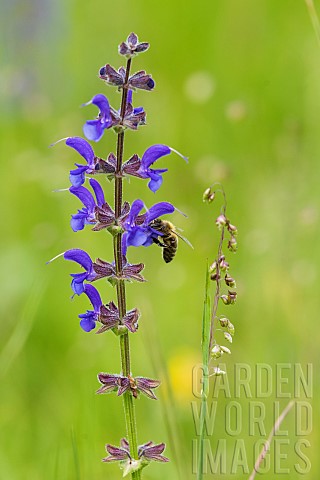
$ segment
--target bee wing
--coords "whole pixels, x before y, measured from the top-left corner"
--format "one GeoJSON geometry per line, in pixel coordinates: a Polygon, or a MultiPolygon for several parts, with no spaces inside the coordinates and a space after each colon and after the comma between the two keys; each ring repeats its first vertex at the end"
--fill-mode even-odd
{"type": "Polygon", "coordinates": [[[193,245],[191,243],[188,239],[184,237],[176,231],[174,231],[175,235],[176,235],[183,241],[193,249],[194,249],[193,245]]]}

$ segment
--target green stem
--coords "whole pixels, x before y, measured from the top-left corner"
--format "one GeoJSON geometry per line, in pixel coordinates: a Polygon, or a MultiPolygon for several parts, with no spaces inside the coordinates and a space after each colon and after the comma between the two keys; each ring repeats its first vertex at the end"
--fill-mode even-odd
{"type": "MultiPolygon", "coordinates": [[[[130,446],[130,454],[132,458],[137,459],[138,455],[137,430],[133,396],[130,392],[126,392],[123,396],[123,403],[126,425],[127,435],[130,446]]],[[[115,176],[115,190],[114,194],[115,212],[116,219],[120,217],[122,205],[122,192],[123,190],[121,170],[123,160],[124,142],[124,129],[118,133],[117,142],[117,166],[115,176]]],[[[122,373],[125,377],[131,375],[129,334],[128,332],[120,336],[120,350],[122,373]]],[[[122,258],[122,232],[114,237],[114,244],[113,242],[115,263],[117,276],[121,276],[123,267],[122,258]]],[[[124,280],[117,281],[117,296],[120,321],[121,322],[126,313],[126,293],[124,280]]],[[[123,123],[126,106],[128,91],[128,82],[131,64],[131,58],[127,61],[125,82],[123,86],[120,115],[123,123]]],[[[141,471],[131,473],[132,480],[141,480],[141,471]]]]}
{"type": "Polygon", "coordinates": [[[202,325],[202,371],[203,369],[202,378],[202,390],[201,395],[200,418],[199,440],[198,459],[197,480],[202,480],[203,476],[203,471],[204,457],[203,452],[204,448],[205,426],[205,421],[207,409],[207,400],[209,392],[209,352],[210,336],[211,314],[210,280],[210,274],[209,267],[207,264],[206,275],[205,292],[202,325]]]}

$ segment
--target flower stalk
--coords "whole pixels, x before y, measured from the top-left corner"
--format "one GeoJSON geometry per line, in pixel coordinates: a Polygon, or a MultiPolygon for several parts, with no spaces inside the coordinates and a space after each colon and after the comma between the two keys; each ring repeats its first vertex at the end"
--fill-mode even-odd
{"type": "Polygon", "coordinates": [[[226,247],[232,252],[236,251],[237,244],[235,236],[237,235],[237,228],[231,224],[226,215],[227,203],[224,190],[220,185],[220,188],[213,190],[211,186],[203,193],[203,201],[209,203],[215,200],[217,193],[222,193],[223,197],[223,203],[220,214],[216,220],[216,225],[220,233],[216,256],[214,261],[206,270],[205,294],[202,325],[202,386],[201,397],[198,454],[197,480],[202,480],[204,473],[204,451],[205,425],[207,410],[207,404],[210,386],[210,376],[220,376],[226,373],[217,366],[213,366],[210,372],[210,365],[212,361],[217,361],[224,353],[231,354],[230,349],[223,345],[218,344],[216,337],[220,329],[223,333],[224,339],[231,343],[234,332],[234,327],[228,318],[224,317],[218,317],[218,310],[221,302],[225,305],[229,305],[235,303],[236,299],[236,292],[228,290],[228,294],[222,294],[222,283],[224,279],[226,287],[235,288],[236,284],[235,280],[228,274],[229,264],[226,260],[223,253],[223,249],[226,243],[226,231],[231,234],[226,247]],[[215,283],[215,289],[212,303],[212,296],[210,293],[210,279],[215,283]],[[219,321],[221,329],[216,326],[219,321]]]}
{"type": "Polygon", "coordinates": [[[135,401],[141,394],[150,399],[157,400],[153,390],[160,386],[160,381],[142,376],[133,376],[131,370],[129,335],[137,333],[140,313],[137,307],[127,311],[126,292],[126,282],[145,282],[141,272],[144,267],[143,263],[130,264],[127,257],[129,247],[159,245],[166,254],[166,261],[171,261],[176,252],[178,234],[171,223],[159,218],[164,215],[173,213],[176,209],[170,202],[159,202],[148,209],[141,199],[135,199],[131,205],[123,199],[123,177],[128,176],[149,180],[148,188],[155,193],[161,186],[163,181],[162,176],[168,169],[153,169],[153,165],[157,160],[174,152],[186,159],[174,149],[165,145],[157,144],[147,148],[141,158],[136,153],[124,162],[124,150],[125,130],[129,128],[135,130],[145,124],[146,114],[143,107],[134,108],[132,103],[133,91],[140,89],[150,91],[154,88],[155,84],[151,76],[142,70],[131,75],[132,57],[149,49],[149,44],[145,42],[139,43],[137,36],[133,32],[119,47],[119,54],[127,58],[125,68],[121,67],[117,70],[108,64],[100,68],[99,75],[102,80],[121,91],[121,101],[119,110],[114,109],[103,94],[96,94],[86,105],[95,105],[100,111],[95,119],[87,121],[83,128],[86,139],[98,142],[107,130],[113,129],[117,135],[116,156],[112,152],[104,159],[96,156],[91,145],[81,137],[64,137],[65,144],[78,152],[87,163],[76,164],[76,168],[70,171],[70,193],[83,203],[83,207],[71,216],[71,227],[74,232],[82,231],[89,224],[94,232],[104,230],[111,234],[113,245],[113,260],[109,262],[100,258],[93,261],[88,253],[79,249],[71,249],[57,256],[75,262],[83,268],[84,272],[71,274],[72,278],[71,287],[75,295],[85,294],[92,305],[93,309],[79,315],[81,328],[86,332],[90,332],[100,325],[96,333],[101,334],[111,331],[119,338],[121,367],[121,373],[98,373],[98,380],[101,385],[96,393],[105,394],[113,392],[122,397],[127,438],[121,438],[120,448],[107,443],[106,448],[109,456],[103,459],[105,463],[118,461],[124,476],[131,475],[132,480],[140,480],[143,469],[152,461],[167,462],[168,458],[162,455],[166,444],[149,442],[138,445],[135,409],[135,401]],[[105,278],[116,291],[117,305],[112,301],[103,304],[99,291],[91,284],[105,278]],[[103,186],[97,180],[89,178],[90,189],[83,186],[89,176],[103,176],[114,182],[114,208],[106,202],[103,186]]]}

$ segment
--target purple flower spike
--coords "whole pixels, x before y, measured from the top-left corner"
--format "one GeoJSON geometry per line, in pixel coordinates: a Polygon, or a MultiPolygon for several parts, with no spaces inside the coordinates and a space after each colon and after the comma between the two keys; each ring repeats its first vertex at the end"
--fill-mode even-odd
{"type": "Polygon", "coordinates": [[[172,148],[161,144],[157,144],[148,148],[144,153],[141,160],[135,155],[129,159],[125,164],[124,162],[122,169],[123,173],[145,179],[149,178],[148,188],[155,193],[159,189],[163,181],[162,174],[166,172],[169,169],[151,169],[150,166],[160,158],[174,152],[180,156],[186,161],[189,159],[172,148]]]}
{"type": "Polygon", "coordinates": [[[84,133],[87,138],[96,142],[100,140],[104,132],[104,130],[110,128],[112,125],[112,118],[110,112],[110,108],[109,103],[106,97],[102,94],[96,95],[88,102],[84,105],[95,104],[99,109],[98,119],[94,120],[90,120],[86,122],[83,128],[84,133]]]}
{"type": "Polygon", "coordinates": [[[105,204],[105,201],[103,191],[99,183],[95,179],[90,179],[90,184],[94,192],[96,197],[96,202],[90,191],[86,188],[82,186],[78,187],[71,187],[69,190],[72,194],[79,198],[84,205],[84,207],[76,214],[72,215],[71,222],[71,226],[73,231],[83,230],[86,224],[93,224],[93,225],[97,223],[96,214],[95,215],[96,208],[101,207],[105,204]]]}
{"type": "Polygon", "coordinates": [[[73,261],[77,263],[82,266],[85,270],[85,272],[77,274],[70,274],[73,278],[71,285],[73,292],[78,295],[82,294],[85,290],[84,281],[91,282],[97,279],[97,275],[93,269],[93,263],[89,255],[84,251],[80,249],[70,249],[64,253],[64,259],[73,261]]]}
{"type": "Polygon", "coordinates": [[[149,225],[153,220],[165,214],[173,213],[175,209],[173,205],[167,202],[161,202],[156,204],[152,207],[143,215],[139,215],[140,211],[144,208],[144,203],[140,200],[135,200],[132,204],[129,214],[123,225],[125,232],[123,236],[123,253],[125,254],[127,247],[132,246],[149,246],[153,243],[153,239],[157,239],[160,233],[156,231],[149,225]]]}
{"type": "Polygon", "coordinates": [[[89,309],[86,313],[78,315],[81,320],[80,325],[84,331],[89,332],[95,328],[96,323],[99,319],[100,314],[100,310],[102,306],[102,303],[100,295],[96,288],[89,284],[84,286],[84,292],[88,297],[94,309],[93,311],[89,309]]]}

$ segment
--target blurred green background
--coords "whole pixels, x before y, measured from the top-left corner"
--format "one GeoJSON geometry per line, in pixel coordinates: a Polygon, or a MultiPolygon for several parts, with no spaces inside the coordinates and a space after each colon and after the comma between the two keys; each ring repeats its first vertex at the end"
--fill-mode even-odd
{"type": "MultiPolygon", "coordinates": [[[[47,266],[44,262],[68,248],[84,248],[95,258],[111,259],[110,239],[104,232],[92,233],[89,229],[75,234],[70,230],[69,219],[79,206],[78,200],[66,192],[53,193],[54,189],[69,188],[68,171],[80,157],[61,143],[50,149],[49,144],[63,137],[81,135],[83,122],[96,116],[95,107],[78,108],[96,93],[105,93],[116,107],[121,96],[99,80],[97,73],[102,64],[122,65],[116,47],[133,30],[152,47],[134,61],[134,69],[146,69],[157,81],[154,93],[138,91],[134,103],[146,107],[148,126],[126,134],[125,158],[155,143],[165,143],[189,156],[189,165],[173,155],[157,163],[170,170],[160,191],[154,196],[138,178],[124,185],[126,199],[143,198],[147,205],[166,199],[188,214],[188,219],[176,214],[173,219],[194,246],[194,251],[182,242],[173,264],[164,265],[159,248],[132,249],[129,260],[145,262],[147,283],[128,287],[128,307],[139,307],[142,312],[139,333],[131,337],[133,373],[162,379],[156,403],[142,397],[137,403],[139,441],[167,442],[166,454],[173,460],[168,465],[152,464],[145,472],[145,478],[195,479],[192,469],[192,441],[197,438],[192,413],[192,368],[199,362],[205,261],[214,259],[218,238],[214,222],[220,208],[220,199],[210,206],[202,203],[202,191],[215,181],[222,181],[227,194],[230,220],[239,227],[239,252],[230,258],[231,272],[238,282],[238,304],[220,311],[227,314],[237,328],[231,356],[226,359],[229,382],[233,384],[235,362],[248,364],[254,373],[256,363],[292,365],[285,391],[294,395],[293,363],[319,365],[319,173],[320,50],[304,1],[280,0],[144,1],[85,1],[15,0],[1,4],[1,202],[2,208],[1,261],[1,346],[0,477],[9,480],[93,479],[120,478],[119,466],[100,463],[106,442],[117,444],[125,432],[121,401],[115,396],[96,396],[98,371],[119,372],[119,343],[111,333],[99,336],[80,330],[77,315],[89,308],[86,298],[71,298],[69,273],[79,271],[75,265],[60,259],[47,266]]],[[[311,446],[304,451],[313,466],[305,478],[319,479],[319,402],[313,402],[313,432],[306,437],[311,446]]],[[[218,438],[226,438],[228,447],[227,474],[222,478],[229,478],[235,439],[225,432],[224,408],[228,400],[221,399],[212,441],[212,451],[218,438]]],[[[238,400],[243,410],[243,429],[238,438],[245,440],[249,470],[254,462],[254,445],[261,435],[249,436],[247,417],[250,399],[243,395],[238,400]]],[[[293,467],[299,460],[295,452],[294,416],[292,412],[283,425],[289,432],[290,445],[282,449],[289,455],[282,465],[291,468],[287,478],[300,478],[293,467]]],[[[96,154],[104,157],[115,148],[116,135],[109,131],[95,147],[96,154]]],[[[278,398],[275,389],[266,400],[266,432],[273,426],[273,403],[278,399],[283,408],[289,398],[278,398]]],[[[113,289],[102,281],[98,286],[105,303],[115,298],[113,289]]],[[[319,374],[314,367],[314,400],[319,394],[319,374]]],[[[112,202],[112,185],[106,182],[106,197],[112,202]]],[[[278,478],[271,467],[266,478],[278,478]]],[[[236,476],[249,478],[240,467],[236,476]]]]}

